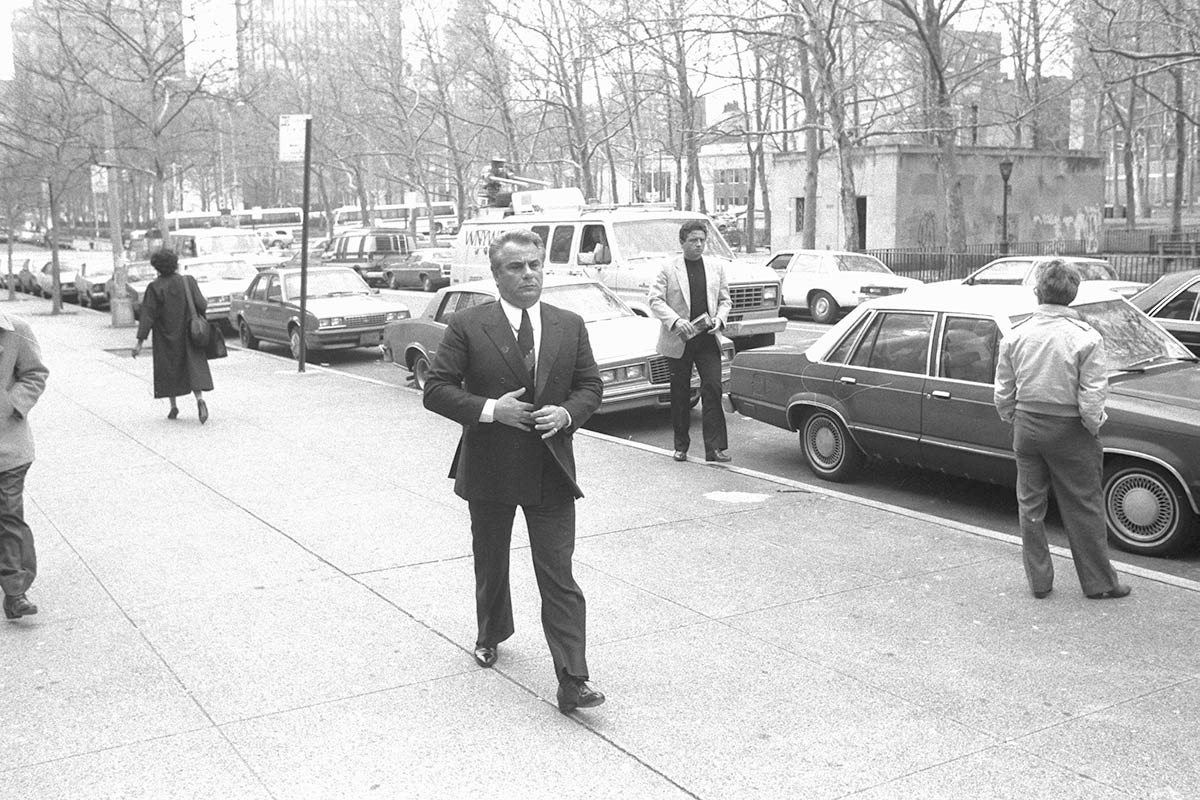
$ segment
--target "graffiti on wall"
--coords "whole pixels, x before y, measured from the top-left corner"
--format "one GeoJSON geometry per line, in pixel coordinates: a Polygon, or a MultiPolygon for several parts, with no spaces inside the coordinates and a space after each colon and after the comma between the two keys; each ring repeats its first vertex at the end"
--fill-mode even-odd
{"type": "Polygon", "coordinates": [[[1101,209],[1097,206],[1084,206],[1072,214],[1057,215],[1037,214],[1032,217],[1033,230],[1032,235],[1035,240],[1051,240],[1056,243],[1083,241],[1085,252],[1099,252],[1102,222],[1101,209]]]}

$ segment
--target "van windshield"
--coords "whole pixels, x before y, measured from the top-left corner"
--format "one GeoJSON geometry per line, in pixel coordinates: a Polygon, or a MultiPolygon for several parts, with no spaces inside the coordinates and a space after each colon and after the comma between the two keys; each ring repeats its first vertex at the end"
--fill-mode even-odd
{"type": "MultiPolygon", "coordinates": [[[[679,237],[680,226],[691,218],[681,217],[623,221],[612,223],[614,241],[611,246],[624,259],[647,258],[678,255],[682,252],[679,237]]],[[[707,242],[705,254],[732,260],[733,254],[728,245],[711,221],[703,219],[707,232],[707,242]]]]}
{"type": "Polygon", "coordinates": [[[254,232],[213,236],[195,236],[196,246],[196,251],[195,255],[200,256],[246,253],[259,253],[263,251],[263,246],[261,240],[254,232]]]}

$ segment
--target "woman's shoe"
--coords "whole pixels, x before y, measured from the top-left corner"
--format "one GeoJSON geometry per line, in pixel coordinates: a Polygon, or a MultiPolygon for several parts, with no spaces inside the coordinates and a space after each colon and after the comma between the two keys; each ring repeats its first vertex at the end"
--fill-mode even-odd
{"type": "Polygon", "coordinates": [[[179,413],[178,407],[172,406],[169,411],[167,417],[169,420],[173,420],[177,418],[179,413]]]}
{"type": "Polygon", "coordinates": [[[197,400],[197,404],[199,420],[202,425],[205,424],[209,416],[207,406],[204,400],[197,400]]]}

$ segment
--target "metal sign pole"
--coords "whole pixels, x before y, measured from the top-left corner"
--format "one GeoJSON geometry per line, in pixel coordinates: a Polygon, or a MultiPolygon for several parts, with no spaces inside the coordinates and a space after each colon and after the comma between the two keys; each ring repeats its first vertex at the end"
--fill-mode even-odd
{"type": "Polygon", "coordinates": [[[307,307],[308,242],[310,191],[311,135],[311,116],[305,118],[304,133],[303,185],[302,200],[302,219],[300,307],[301,330],[298,371],[305,372],[307,349],[305,332],[307,307]]]}

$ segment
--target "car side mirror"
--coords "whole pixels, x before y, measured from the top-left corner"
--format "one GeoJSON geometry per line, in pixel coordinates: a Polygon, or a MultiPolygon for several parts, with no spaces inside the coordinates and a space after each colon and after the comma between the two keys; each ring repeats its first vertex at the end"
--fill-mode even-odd
{"type": "Polygon", "coordinates": [[[611,255],[606,244],[600,243],[595,246],[593,253],[594,263],[598,265],[608,264],[611,263],[611,255]]]}

